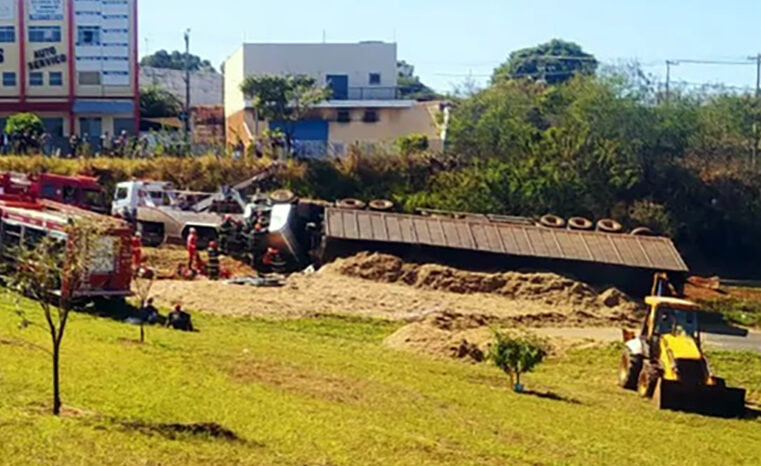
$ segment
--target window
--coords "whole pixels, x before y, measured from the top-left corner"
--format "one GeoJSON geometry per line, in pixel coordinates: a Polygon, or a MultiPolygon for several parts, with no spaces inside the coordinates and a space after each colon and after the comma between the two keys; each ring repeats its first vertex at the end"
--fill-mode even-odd
{"type": "Polygon", "coordinates": [[[57,195],[57,190],[55,186],[47,183],[42,185],[41,192],[41,196],[46,199],[56,199],[57,195]]]}
{"type": "Polygon", "coordinates": [[[115,196],[116,200],[123,200],[127,198],[128,194],[128,189],[125,187],[120,187],[118,188],[117,189],[116,194],[115,196]]]}
{"type": "Polygon", "coordinates": [[[61,26],[29,26],[29,42],[61,42],[61,26]]]}
{"type": "Polygon", "coordinates": [[[63,73],[61,72],[50,72],[49,75],[49,85],[52,86],[62,86],[63,84],[63,73]]]}
{"type": "Polygon", "coordinates": [[[80,72],[78,76],[80,85],[101,85],[101,72],[87,72],[80,72]]]}
{"type": "Polygon", "coordinates": [[[377,111],[373,110],[368,110],[364,112],[363,120],[364,122],[369,123],[374,123],[379,121],[379,119],[377,111]]]}
{"type": "Polygon", "coordinates": [[[29,85],[32,86],[42,86],[43,84],[43,73],[41,72],[33,72],[29,73],[29,85]]]}
{"type": "Polygon", "coordinates": [[[381,83],[381,74],[379,73],[370,73],[369,76],[369,84],[372,85],[380,85],[381,83]]]}
{"type": "Polygon", "coordinates": [[[16,73],[14,72],[3,72],[2,75],[2,82],[4,87],[15,87],[17,84],[16,73]]]}
{"type": "Polygon", "coordinates": [[[114,129],[113,134],[116,138],[121,135],[124,130],[129,134],[134,134],[135,126],[135,122],[134,118],[114,118],[114,129]]]}
{"type": "Polygon", "coordinates": [[[99,26],[79,26],[78,29],[77,41],[77,45],[100,45],[100,32],[101,30],[99,26]]]}
{"type": "Polygon", "coordinates": [[[0,29],[0,42],[7,43],[12,43],[16,41],[15,34],[15,26],[2,26],[0,29]]]}
{"type": "Polygon", "coordinates": [[[348,110],[338,110],[337,115],[337,122],[344,123],[352,122],[351,121],[351,112],[348,110]]]}

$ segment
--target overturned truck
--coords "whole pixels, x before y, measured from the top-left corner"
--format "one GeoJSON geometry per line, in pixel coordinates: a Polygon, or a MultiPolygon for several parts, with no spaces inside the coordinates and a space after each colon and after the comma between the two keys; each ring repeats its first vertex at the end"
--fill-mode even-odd
{"type": "Polygon", "coordinates": [[[415,215],[329,206],[307,202],[276,204],[271,207],[268,231],[260,247],[276,247],[292,270],[314,263],[318,265],[363,251],[372,251],[393,254],[410,261],[440,263],[464,269],[487,271],[523,270],[530,271],[548,271],[570,276],[592,284],[613,285],[634,295],[644,296],[649,292],[654,272],[665,272],[678,289],[684,282],[689,269],[670,238],[597,231],[587,231],[546,227],[524,218],[469,214],[449,215],[415,215]]]}

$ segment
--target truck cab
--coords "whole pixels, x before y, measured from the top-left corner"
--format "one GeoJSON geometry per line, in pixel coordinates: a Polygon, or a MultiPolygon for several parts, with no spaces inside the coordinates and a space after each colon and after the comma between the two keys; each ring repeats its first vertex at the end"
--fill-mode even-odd
{"type": "Polygon", "coordinates": [[[135,218],[138,207],[155,207],[170,206],[174,204],[176,200],[176,195],[172,183],[168,182],[142,181],[136,181],[134,180],[117,184],[115,195],[111,207],[111,214],[115,216],[124,216],[125,211],[135,218]]]}

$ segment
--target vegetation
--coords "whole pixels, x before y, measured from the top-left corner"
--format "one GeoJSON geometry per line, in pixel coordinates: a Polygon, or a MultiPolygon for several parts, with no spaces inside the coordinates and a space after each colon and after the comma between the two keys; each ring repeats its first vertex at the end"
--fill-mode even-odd
{"type": "Polygon", "coordinates": [[[34,138],[39,137],[44,131],[44,126],[40,117],[33,113],[18,113],[8,117],[4,130],[7,135],[25,135],[34,138]]]}
{"type": "Polygon", "coordinates": [[[415,67],[404,61],[398,61],[397,66],[398,73],[397,82],[400,93],[400,98],[404,99],[419,100],[433,100],[441,97],[438,93],[421,82],[420,78],[415,75],[415,67]]]}
{"type": "Polygon", "coordinates": [[[141,118],[148,118],[175,117],[182,111],[183,105],[172,93],[156,86],[141,89],[139,100],[141,118]]]}
{"type": "MultiPolygon", "coordinates": [[[[381,341],[395,330],[395,324],[380,321],[333,318],[275,321],[212,317],[198,312],[192,316],[201,332],[189,334],[155,327],[148,344],[135,344],[133,326],[87,314],[72,314],[63,357],[77,362],[67,366],[62,384],[68,400],[60,420],[45,416],[49,358],[25,342],[44,344],[45,334],[17,330],[13,303],[0,301],[0,377],[3,393],[0,404],[0,456],[15,463],[182,464],[606,464],[676,464],[684,461],[684,452],[668,442],[652,442],[652,432],[669,432],[673,438],[691,438],[691,456],[706,464],[758,464],[761,460],[759,420],[723,420],[657,410],[634,394],[618,389],[614,383],[619,347],[572,350],[565,357],[548,359],[531,377],[535,395],[516,396],[503,376],[490,364],[470,365],[386,350],[381,341]]],[[[741,385],[757,393],[761,390],[761,358],[753,354],[711,354],[712,367],[733,386],[741,385]]],[[[21,302],[30,312],[36,304],[21,302]]]]}
{"type": "Polygon", "coordinates": [[[744,299],[737,297],[729,296],[718,299],[702,300],[701,303],[707,309],[722,315],[727,322],[747,327],[757,328],[761,328],[761,304],[758,300],[744,299]]]}
{"type": "Polygon", "coordinates": [[[510,377],[511,384],[516,392],[523,392],[523,386],[521,382],[521,374],[532,372],[547,356],[546,344],[533,335],[523,335],[519,336],[501,332],[495,332],[495,339],[489,349],[489,358],[493,364],[504,372],[510,377]]]}
{"type": "Polygon", "coordinates": [[[159,50],[153,54],[143,57],[140,62],[140,67],[149,67],[179,70],[185,70],[187,56],[189,63],[189,67],[191,71],[199,71],[216,72],[209,60],[204,59],[192,54],[187,55],[185,52],[174,51],[170,53],[165,50],[159,50]]]}
{"type": "MultiPolygon", "coordinates": [[[[90,220],[81,219],[67,226],[66,231],[69,241],[65,242],[52,237],[44,237],[35,244],[25,244],[15,250],[15,262],[8,270],[6,280],[10,288],[16,292],[35,299],[41,309],[51,341],[53,399],[52,411],[55,416],[61,415],[60,378],[60,364],[61,346],[71,312],[80,292],[87,282],[87,272],[97,259],[98,246],[97,241],[104,229],[102,225],[90,220]]],[[[16,311],[22,320],[20,326],[25,327],[35,323],[24,312],[25,308],[20,306],[16,311]]]]}
{"type": "Polygon", "coordinates": [[[429,141],[427,136],[423,134],[414,133],[409,135],[403,136],[396,140],[396,146],[402,155],[409,155],[415,153],[422,153],[429,149],[429,141]]]}
{"type": "Polygon", "coordinates": [[[523,79],[540,81],[551,84],[557,84],[565,82],[577,75],[593,75],[597,69],[598,63],[593,56],[585,52],[578,44],[557,39],[553,39],[549,42],[536,46],[515,51],[511,53],[508,60],[496,69],[492,78],[495,83],[508,79],[523,79]]]}

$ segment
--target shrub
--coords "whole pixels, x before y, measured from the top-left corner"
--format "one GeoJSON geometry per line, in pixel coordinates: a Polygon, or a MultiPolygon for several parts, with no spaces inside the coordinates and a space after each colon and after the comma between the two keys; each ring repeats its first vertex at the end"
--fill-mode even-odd
{"type": "Polygon", "coordinates": [[[495,340],[490,347],[489,354],[489,359],[509,376],[513,387],[516,392],[523,392],[523,387],[520,381],[521,374],[530,372],[543,361],[547,354],[546,344],[543,340],[531,335],[522,335],[518,336],[499,332],[495,332],[495,340]]]}
{"type": "Polygon", "coordinates": [[[403,155],[408,155],[426,151],[429,147],[429,141],[427,135],[414,133],[408,135],[399,137],[396,141],[396,146],[403,155]]]}
{"type": "Polygon", "coordinates": [[[8,134],[27,134],[34,137],[41,135],[44,131],[44,126],[42,120],[35,113],[17,113],[8,118],[5,128],[5,132],[8,134]]]}

